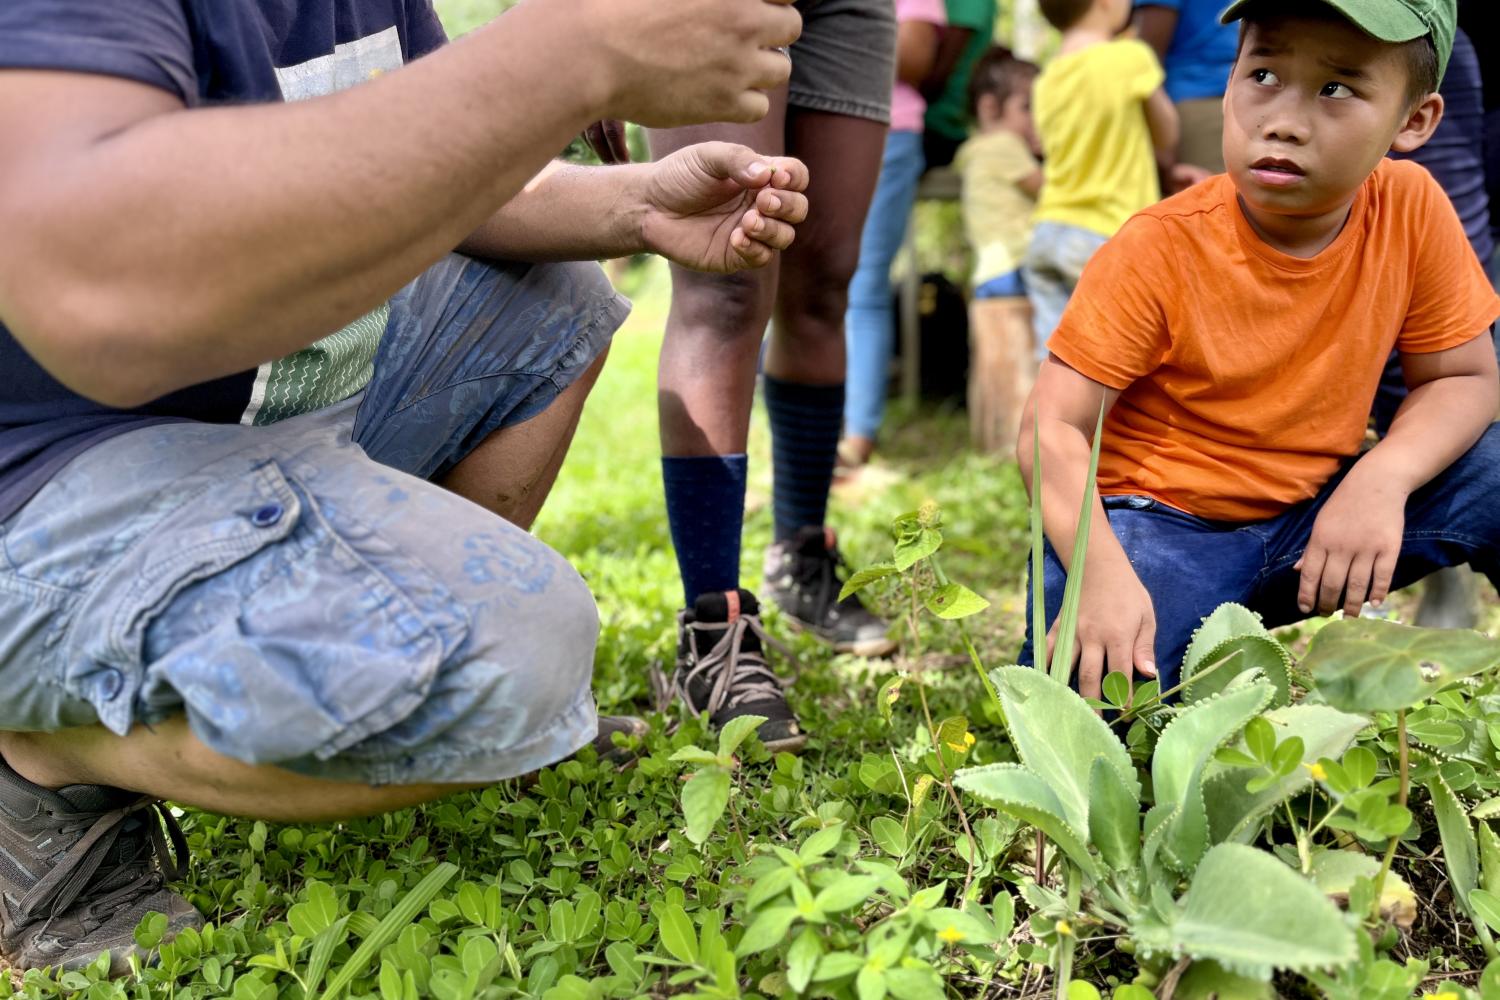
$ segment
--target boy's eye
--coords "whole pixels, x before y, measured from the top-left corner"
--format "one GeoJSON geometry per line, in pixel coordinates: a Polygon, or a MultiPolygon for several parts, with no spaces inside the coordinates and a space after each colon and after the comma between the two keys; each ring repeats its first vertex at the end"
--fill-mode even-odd
{"type": "Polygon", "coordinates": [[[1320,96],[1339,100],[1346,99],[1355,96],[1353,91],[1345,84],[1334,82],[1328,82],[1322,89],[1320,96]]]}
{"type": "Polygon", "coordinates": [[[1279,79],[1274,72],[1268,69],[1257,69],[1251,73],[1252,79],[1257,83],[1266,86],[1274,86],[1280,83],[1279,79]]]}

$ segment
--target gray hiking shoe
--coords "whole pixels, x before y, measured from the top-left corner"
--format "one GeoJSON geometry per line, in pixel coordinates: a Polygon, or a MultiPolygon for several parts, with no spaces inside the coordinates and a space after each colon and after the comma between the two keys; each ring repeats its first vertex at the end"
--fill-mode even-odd
{"type": "Polygon", "coordinates": [[[814,633],[838,651],[869,657],[887,656],[896,650],[897,643],[889,637],[889,624],[865,608],[857,593],[839,601],[847,570],[831,529],[819,527],[802,528],[792,539],[773,544],[766,552],[764,564],[765,593],[781,610],[791,623],[814,633]]]}
{"type": "Polygon", "coordinates": [[[51,967],[73,970],[85,967],[104,951],[111,955],[111,976],[128,974],[130,954],[138,952],[132,933],[145,915],[154,911],[168,916],[168,940],[185,928],[202,926],[203,919],[185,899],[166,888],[165,882],[182,876],[187,862],[186,840],[175,820],[162,804],[133,793],[102,786],[74,785],[54,792],[29,783],[0,759],[0,957],[16,969],[51,967]]]}

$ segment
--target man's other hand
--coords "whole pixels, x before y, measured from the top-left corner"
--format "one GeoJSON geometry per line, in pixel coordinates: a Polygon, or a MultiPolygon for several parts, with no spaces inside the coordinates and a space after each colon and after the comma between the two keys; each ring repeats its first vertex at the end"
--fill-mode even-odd
{"type": "Polygon", "coordinates": [[[590,64],[570,71],[584,73],[599,85],[597,115],[661,128],[716,122],[753,122],[762,119],[770,108],[767,93],[785,84],[790,76],[790,60],[783,51],[801,35],[801,17],[789,0],[625,0],[574,0],[575,9],[568,17],[585,43],[581,54],[590,64]]]}
{"type": "Polygon", "coordinates": [[[765,157],[746,147],[721,141],[688,146],[651,165],[645,184],[642,235],[646,248],[684,266],[711,273],[729,273],[768,265],[776,252],[786,249],[795,239],[795,227],[807,218],[807,166],[792,157],[765,157]]]}

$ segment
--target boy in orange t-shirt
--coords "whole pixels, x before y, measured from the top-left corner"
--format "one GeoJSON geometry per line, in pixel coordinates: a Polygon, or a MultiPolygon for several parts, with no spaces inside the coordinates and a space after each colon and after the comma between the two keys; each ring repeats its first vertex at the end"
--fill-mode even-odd
{"type": "Polygon", "coordinates": [[[1029,481],[1034,422],[1041,441],[1045,528],[1050,542],[1046,578],[1048,621],[1056,621],[1066,572],[1055,553],[1071,553],[1094,427],[1101,405],[1107,410],[1079,621],[1078,687],[1097,697],[1105,670],[1161,677],[1163,688],[1174,685],[1186,645],[1202,617],[1227,600],[1254,607],[1272,626],[1341,607],[1348,615],[1443,566],[1467,563],[1500,580],[1500,434],[1492,429],[1500,394],[1491,330],[1500,306],[1444,192],[1420,166],[1384,159],[1389,150],[1412,151],[1427,142],[1444,108],[1436,91],[1453,44],[1456,0],[1238,0],[1224,16],[1242,22],[1240,51],[1226,95],[1225,153],[1228,172],[1133,217],[1091,262],[1053,340],[1017,450],[1029,481]],[[1395,348],[1411,391],[1384,440],[1361,456],[1368,417],[1383,367],[1395,348]]]}

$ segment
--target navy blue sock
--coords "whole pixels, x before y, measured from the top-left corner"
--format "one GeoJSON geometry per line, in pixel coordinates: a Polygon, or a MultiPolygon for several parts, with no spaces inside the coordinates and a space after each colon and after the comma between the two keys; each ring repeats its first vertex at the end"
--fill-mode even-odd
{"type": "Polygon", "coordinates": [[[773,489],[775,536],[778,542],[792,537],[804,526],[823,526],[842,425],[845,394],[844,385],[822,386],[792,383],[764,375],[764,395],[771,428],[773,460],[773,489]]]}
{"type": "Polygon", "coordinates": [[[685,607],[692,608],[699,594],[732,590],[738,587],[741,544],[747,472],[747,455],[736,454],[723,456],[681,457],[664,456],[662,460],[663,479],[669,524],[685,594],[685,607]]]}

